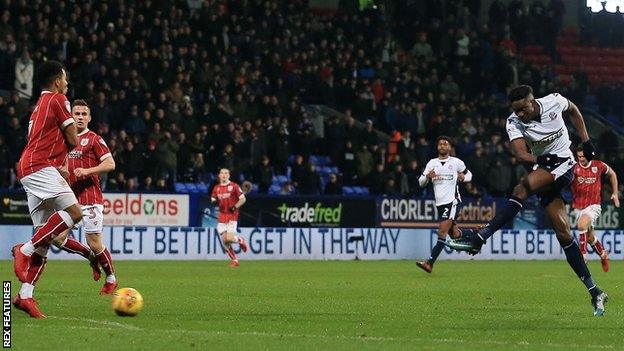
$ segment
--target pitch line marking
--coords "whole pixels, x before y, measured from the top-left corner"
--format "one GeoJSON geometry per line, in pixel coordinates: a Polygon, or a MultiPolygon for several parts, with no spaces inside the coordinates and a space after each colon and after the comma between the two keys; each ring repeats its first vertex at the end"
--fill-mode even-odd
{"type": "Polygon", "coordinates": [[[341,339],[371,341],[393,341],[397,342],[422,341],[430,341],[446,343],[462,344],[467,343],[490,345],[534,347],[539,346],[545,347],[574,348],[607,349],[614,349],[614,345],[596,345],[592,344],[586,345],[553,343],[531,343],[526,341],[510,342],[491,340],[470,341],[462,339],[443,338],[431,339],[407,337],[405,338],[366,336],[332,335],[284,333],[256,332],[209,331],[195,330],[169,329],[145,329],[130,325],[102,320],[98,320],[83,318],[49,316],[53,319],[79,321],[100,324],[109,327],[96,326],[92,327],[86,326],[70,326],[71,329],[102,330],[114,331],[115,328],[152,333],[166,333],[177,334],[184,333],[188,334],[209,335],[251,336],[270,337],[305,338],[320,339],[341,339]]]}
{"type": "Polygon", "coordinates": [[[133,330],[137,331],[142,329],[135,326],[114,322],[103,320],[98,320],[85,318],[69,317],[63,317],[49,316],[48,318],[63,320],[66,320],[83,322],[99,324],[107,326],[115,327],[129,330],[133,330]]]}

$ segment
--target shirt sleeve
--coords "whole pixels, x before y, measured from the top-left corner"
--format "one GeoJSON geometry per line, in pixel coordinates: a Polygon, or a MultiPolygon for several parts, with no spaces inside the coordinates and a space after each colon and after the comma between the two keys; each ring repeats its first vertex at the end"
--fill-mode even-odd
{"type": "Polygon", "coordinates": [[[459,159],[458,160],[458,166],[457,171],[460,172],[465,172],[466,170],[466,166],[463,160],[459,159]]]}
{"type": "Polygon", "coordinates": [[[554,101],[559,107],[562,111],[567,111],[570,105],[568,99],[557,93],[555,93],[551,95],[553,95],[553,99],[554,101]]]}
{"type": "Polygon", "coordinates": [[[54,113],[56,120],[58,126],[63,130],[70,124],[74,123],[74,120],[71,115],[71,107],[70,103],[67,99],[64,94],[59,94],[51,99],[55,100],[51,103],[51,107],[54,113]]]}
{"type": "Polygon", "coordinates": [[[609,174],[611,170],[609,166],[605,163],[601,161],[600,160],[601,170],[601,174],[607,175],[609,174]]]}
{"type": "Polygon", "coordinates": [[[235,198],[240,199],[244,194],[241,189],[239,185],[237,184],[235,184],[235,186],[233,190],[235,198]]]}
{"type": "Polygon", "coordinates": [[[506,130],[510,141],[524,137],[521,131],[515,122],[508,120],[506,126],[506,130]]]}
{"type": "Polygon", "coordinates": [[[97,136],[94,141],[93,148],[93,150],[97,158],[101,161],[109,157],[113,157],[105,141],[99,136],[97,136]]]}

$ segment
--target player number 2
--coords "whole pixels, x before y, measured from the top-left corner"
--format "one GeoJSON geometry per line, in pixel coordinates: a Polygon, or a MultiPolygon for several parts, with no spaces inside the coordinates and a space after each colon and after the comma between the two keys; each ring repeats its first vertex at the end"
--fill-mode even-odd
{"type": "Polygon", "coordinates": [[[449,209],[450,208],[445,208],[442,216],[445,217],[448,215],[449,209]]]}

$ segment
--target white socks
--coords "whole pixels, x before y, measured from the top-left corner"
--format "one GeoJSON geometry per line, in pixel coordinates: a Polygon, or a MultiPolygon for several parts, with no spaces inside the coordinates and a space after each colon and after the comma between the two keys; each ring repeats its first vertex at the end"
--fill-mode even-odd
{"type": "Polygon", "coordinates": [[[20,250],[24,255],[29,256],[33,256],[31,255],[35,252],[35,248],[32,242],[32,241],[29,240],[27,243],[23,244],[20,250]]]}
{"type": "Polygon", "coordinates": [[[19,293],[20,298],[24,299],[31,298],[32,298],[33,295],[34,285],[27,283],[23,283],[19,293]]]}

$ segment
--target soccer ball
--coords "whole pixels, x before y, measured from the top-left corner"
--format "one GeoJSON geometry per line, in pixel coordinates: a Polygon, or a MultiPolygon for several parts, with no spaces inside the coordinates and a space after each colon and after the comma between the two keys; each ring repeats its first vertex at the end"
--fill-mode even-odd
{"type": "Polygon", "coordinates": [[[112,307],[116,314],[120,316],[135,316],[142,310],[143,306],[143,298],[140,293],[136,290],[132,288],[121,288],[116,291],[113,295],[112,302],[112,307]]]}

